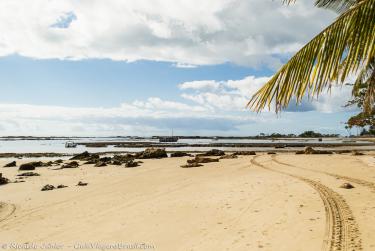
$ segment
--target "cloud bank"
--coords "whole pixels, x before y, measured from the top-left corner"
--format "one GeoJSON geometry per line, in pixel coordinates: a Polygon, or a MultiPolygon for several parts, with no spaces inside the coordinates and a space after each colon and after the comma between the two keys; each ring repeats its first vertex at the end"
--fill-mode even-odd
{"type": "Polygon", "coordinates": [[[39,0],[27,1],[1,0],[0,5],[2,11],[0,15],[0,56],[15,54],[38,59],[48,59],[53,58],[75,60],[93,58],[105,58],[116,60],[135,61],[140,59],[174,62],[176,67],[189,68],[199,65],[217,64],[232,62],[240,65],[277,67],[281,64],[279,55],[293,53],[325,26],[331,22],[336,15],[331,12],[315,8],[311,0],[300,0],[294,5],[288,6],[282,5],[281,1],[261,0],[209,0],[197,2],[190,0],[152,0],[123,1],[119,0],[93,0],[87,1],[65,0],[39,0]]]}

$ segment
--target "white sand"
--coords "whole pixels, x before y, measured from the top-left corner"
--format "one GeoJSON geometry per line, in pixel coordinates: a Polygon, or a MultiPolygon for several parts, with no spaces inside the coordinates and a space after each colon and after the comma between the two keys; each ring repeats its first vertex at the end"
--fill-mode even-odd
{"type": "MultiPolygon", "coordinates": [[[[115,244],[120,243],[145,243],[155,248],[150,250],[350,250],[375,250],[375,169],[373,156],[327,155],[314,156],[281,154],[273,157],[268,155],[242,157],[206,164],[202,167],[187,169],[180,168],[187,158],[147,160],[139,167],[134,168],[81,166],[75,169],[52,170],[48,168],[36,168],[42,176],[26,178],[26,182],[0,186],[0,201],[6,204],[0,205],[0,245],[12,243],[40,245],[51,243],[61,245],[59,250],[74,250],[74,244],[85,243],[115,244]],[[47,184],[70,186],[67,188],[42,192],[41,187],[47,184]],[[356,187],[350,191],[338,187],[347,180],[356,187]],[[78,181],[89,182],[87,187],[76,187],[78,181]],[[331,242],[332,237],[338,239],[331,242]]],[[[15,181],[18,168],[0,168],[5,177],[15,181]]],[[[7,161],[0,161],[1,167],[7,161]]]]}

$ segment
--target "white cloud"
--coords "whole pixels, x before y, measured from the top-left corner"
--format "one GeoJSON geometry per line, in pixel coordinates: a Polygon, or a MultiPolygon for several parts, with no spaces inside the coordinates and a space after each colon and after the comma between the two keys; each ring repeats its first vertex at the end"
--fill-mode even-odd
{"type": "MultiPolygon", "coordinates": [[[[240,111],[246,109],[246,105],[249,100],[271,77],[262,77],[248,76],[243,79],[237,80],[218,81],[210,80],[186,82],[179,85],[180,89],[185,90],[193,89],[195,92],[191,93],[182,93],[180,97],[194,102],[209,109],[217,109],[229,111],[240,111]]],[[[318,111],[325,113],[329,113],[347,111],[351,111],[355,108],[347,108],[343,107],[351,97],[351,86],[333,86],[330,91],[324,92],[319,96],[319,99],[313,98],[309,101],[307,97],[297,107],[292,99],[290,105],[286,111],[293,112],[318,111]]]]}
{"type": "Polygon", "coordinates": [[[186,82],[179,84],[179,88],[182,90],[191,89],[195,90],[206,89],[212,89],[214,90],[219,88],[221,84],[220,83],[213,80],[204,80],[202,81],[194,81],[186,82]]]}
{"type": "Polygon", "coordinates": [[[275,68],[281,63],[277,55],[295,51],[333,20],[335,15],[331,12],[315,8],[311,0],[299,0],[295,5],[285,6],[278,1],[250,0],[208,0],[199,2],[192,0],[152,0],[123,1],[119,0],[95,0],[87,1],[65,0],[35,0],[31,1],[13,0],[1,0],[0,7],[0,56],[16,53],[29,57],[43,59],[47,58],[70,59],[103,58],[132,61],[142,59],[175,62],[177,67],[190,67],[195,65],[218,64],[228,62],[253,66],[266,65],[275,68]]]}

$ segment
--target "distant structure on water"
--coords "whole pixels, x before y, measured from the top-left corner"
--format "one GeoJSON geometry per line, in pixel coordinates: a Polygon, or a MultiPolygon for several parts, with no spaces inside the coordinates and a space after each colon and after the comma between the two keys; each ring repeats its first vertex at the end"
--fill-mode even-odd
{"type": "Polygon", "coordinates": [[[73,148],[77,147],[77,144],[72,141],[67,141],[65,144],[65,148],[73,148]]]}
{"type": "Polygon", "coordinates": [[[179,138],[177,136],[173,136],[173,128],[172,131],[172,136],[169,136],[159,137],[159,142],[163,143],[178,142],[179,138]]]}

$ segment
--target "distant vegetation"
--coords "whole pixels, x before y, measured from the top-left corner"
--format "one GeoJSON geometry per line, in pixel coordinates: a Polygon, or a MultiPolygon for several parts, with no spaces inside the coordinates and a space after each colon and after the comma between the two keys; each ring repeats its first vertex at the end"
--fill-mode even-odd
{"type": "Polygon", "coordinates": [[[340,135],[338,134],[322,134],[317,132],[311,131],[306,131],[298,135],[294,134],[286,134],[274,133],[266,135],[267,134],[262,133],[255,137],[260,138],[298,138],[296,137],[305,138],[314,138],[333,137],[337,137],[340,135]]]}

